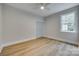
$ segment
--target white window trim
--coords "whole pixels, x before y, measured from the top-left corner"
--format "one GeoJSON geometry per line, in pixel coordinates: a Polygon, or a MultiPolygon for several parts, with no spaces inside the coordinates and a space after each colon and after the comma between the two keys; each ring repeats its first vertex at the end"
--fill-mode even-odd
{"type": "MultiPolygon", "coordinates": [[[[62,31],[62,26],[61,25],[62,25],[61,21],[61,17],[69,14],[74,13],[75,15],[75,20],[76,18],[76,12],[74,11],[71,12],[62,14],[63,15],[60,15],[60,30],[61,32],[65,32],[68,33],[66,32],[71,33],[75,33],[76,31],[76,25],[75,26],[75,30],[73,31],[62,31]]],[[[76,23],[76,21],[74,22],[76,23]]]]}

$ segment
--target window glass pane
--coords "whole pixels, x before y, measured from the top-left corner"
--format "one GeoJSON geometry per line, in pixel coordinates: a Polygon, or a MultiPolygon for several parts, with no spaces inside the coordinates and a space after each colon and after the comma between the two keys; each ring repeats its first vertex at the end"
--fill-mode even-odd
{"type": "Polygon", "coordinates": [[[66,32],[71,32],[75,31],[75,13],[68,13],[70,14],[62,15],[61,18],[61,31],[66,32]]]}

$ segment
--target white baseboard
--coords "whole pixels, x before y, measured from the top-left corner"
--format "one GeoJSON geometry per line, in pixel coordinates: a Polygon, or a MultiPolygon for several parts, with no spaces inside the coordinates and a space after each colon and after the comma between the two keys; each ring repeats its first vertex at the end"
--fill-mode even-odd
{"type": "MultiPolygon", "coordinates": [[[[8,46],[19,43],[32,40],[37,38],[39,37],[32,37],[34,38],[29,38],[20,40],[18,41],[5,44],[3,44],[0,48],[0,53],[4,47],[8,46]]],[[[47,36],[43,36],[41,37],[46,37],[54,39],[63,41],[68,42],[70,41],[67,41],[64,39],[59,38],[55,37],[47,36]]],[[[70,43],[77,44],[79,43],[70,42],[70,43]]]]}
{"type": "Polygon", "coordinates": [[[35,37],[31,38],[28,38],[17,41],[5,44],[3,44],[1,49],[7,46],[13,45],[19,43],[32,40],[37,38],[35,37]]]}
{"type": "Polygon", "coordinates": [[[68,42],[74,44],[79,45],[79,43],[77,42],[68,41],[65,39],[60,38],[56,37],[47,36],[43,36],[46,37],[53,39],[59,40],[64,42],[68,42]]]}

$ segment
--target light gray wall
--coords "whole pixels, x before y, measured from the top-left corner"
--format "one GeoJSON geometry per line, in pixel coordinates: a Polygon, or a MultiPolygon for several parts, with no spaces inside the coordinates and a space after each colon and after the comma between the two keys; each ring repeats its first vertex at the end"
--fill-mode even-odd
{"type": "MultiPolygon", "coordinates": [[[[34,37],[47,36],[45,37],[56,38],[57,39],[66,41],[74,43],[78,42],[78,38],[77,35],[78,37],[77,33],[78,35],[77,31],[76,33],[66,33],[60,32],[60,15],[65,13],[73,11],[77,11],[79,9],[75,8],[71,8],[71,9],[60,12],[45,18],[36,16],[31,14],[27,12],[22,11],[20,10],[7,5],[3,5],[2,8],[2,17],[3,15],[2,22],[0,24],[2,23],[3,26],[0,26],[0,31],[2,31],[1,27],[3,27],[3,34],[2,45],[4,45],[14,42],[22,40],[27,39],[27,40],[33,38],[34,37]]],[[[1,8],[0,10],[1,12],[1,8]]]]}
{"type": "MultiPolygon", "coordinates": [[[[66,10],[60,12],[52,15],[46,18],[45,25],[45,32],[44,36],[51,38],[55,38],[56,39],[65,41],[73,43],[77,43],[79,39],[78,40],[78,30],[77,30],[77,32],[75,33],[70,33],[66,32],[68,33],[64,32],[61,32],[60,29],[60,15],[71,12],[75,11],[76,13],[77,15],[78,12],[78,7],[73,7],[73,8],[66,10]]],[[[75,21],[77,22],[78,20],[78,16],[76,15],[76,17],[75,21]]],[[[77,23],[76,24],[76,29],[79,29],[78,28],[77,24],[78,26],[78,23],[77,23]]]]}
{"type": "Polygon", "coordinates": [[[36,21],[42,19],[42,17],[37,17],[39,16],[32,15],[27,12],[22,11],[7,5],[4,5],[3,8],[3,38],[2,43],[3,45],[18,41],[20,40],[29,39],[36,37],[37,33],[36,32],[36,21]]]}
{"type": "Polygon", "coordinates": [[[45,23],[44,18],[42,18],[36,21],[36,36],[39,37],[43,36],[44,34],[44,27],[45,23]]]}
{"type": "Polygon", "coordinates": [[[2,37],[2,4],[0,4],[0,47],[1,49],[2,37]]]}

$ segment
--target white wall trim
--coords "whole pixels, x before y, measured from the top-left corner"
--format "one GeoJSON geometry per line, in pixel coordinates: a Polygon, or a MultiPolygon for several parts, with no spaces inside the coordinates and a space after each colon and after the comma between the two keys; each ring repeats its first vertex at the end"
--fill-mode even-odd
{"type": "Polygon", "coordinates": [[[74,42],[68,41],[65,39],[60,38],[56,37],[46,36],[43,37],[47,37],[53,39],[59,40],[64,42],[68,42],[74,44],[79,45],[79,43],[78,42],[74,42]]]}
{"type": "Polygon", "coordinates": [[[23,39],[18,41],[5,44],[2,44],[2,47],[0,49],[0,53],[4,47],[8,46],[19,43],[32,40],[36,39],[38,37],[32,37],[34,38],[29,38],[23,39]]]}
{"type": "Polygon", "coordinates": [[[10,46],[11,45],[23,42],[28,41],[35,39],[37,38],[35,37],[31,38],[28,38],[16,41],[17,42],[6,43],[8,44],[3,44],[2,47],[10,46]]]}
{"type": "MultiPolygon", "coordinates": [[[[3,44],[0,48],[0,53],[4,47],[8,46],[19,43],[27,41],[33,40],[37,38],[40,38],[38,37],[32,37],[34,38],[29,38],[21,40],[18,41],[5,44],[3,44]]],[[[55,37],[47,36],[43,36],[41,37],[46,37],[58,40],[68,42],[70,43],[79,45],[77,42],[71,42],[67,41],[64,39],[59,38],[55,37]]]]}

